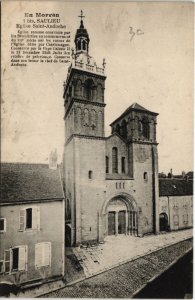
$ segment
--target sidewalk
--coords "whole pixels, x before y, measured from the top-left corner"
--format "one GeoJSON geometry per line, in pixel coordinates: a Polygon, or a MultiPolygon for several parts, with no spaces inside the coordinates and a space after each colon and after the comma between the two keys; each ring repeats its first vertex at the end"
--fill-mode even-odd
{"type": "Polygon", "coordinates": [[[119,265],[145,255],[152,252],[174,244],[187,239],[191,238],[193,234],[193,229],[188,229],[180,231],[148,236],[142,238],[131,236],[120,235],[116,236],[111,236],[107,237],[104,244],[94,245],[94,247],[86,248],[76,247],[78,248],[72,248],[73,252],[78,260],[84,271],[84,274],[86,278],[102,272],[119,265]]]}

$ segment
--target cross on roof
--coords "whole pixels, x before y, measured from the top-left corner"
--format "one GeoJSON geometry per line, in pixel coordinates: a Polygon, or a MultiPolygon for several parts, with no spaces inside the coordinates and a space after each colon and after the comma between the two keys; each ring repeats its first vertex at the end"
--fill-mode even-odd
{"type": "Polygon", "coordinates": [[[81,19],[82,22],[82,18],[86,17],[83,15],[83,11],[81,9],[81,15],[77,17],[80,17],[81,19]]]}

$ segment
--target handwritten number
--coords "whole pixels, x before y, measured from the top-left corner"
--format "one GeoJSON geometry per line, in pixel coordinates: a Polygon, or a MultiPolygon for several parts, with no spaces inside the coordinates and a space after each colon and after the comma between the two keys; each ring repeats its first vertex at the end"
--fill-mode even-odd
{"type": "Polygon", "coordinates": [[[135,32],[133,31],[133,27],[129,27],[130,31],[129,29],[129,34],[131,35],[130,42],[131,42],[135,35],[135,32]]]}
{"type": "Polygon", "coordinates": [[[143,30],[141,29],[134,30],[134,28],[130,26],[129,29],[129,34],[131,35],[130,39],[130,43],[132,41],[135,35],[140,35],[144,34],[143,30]]]}

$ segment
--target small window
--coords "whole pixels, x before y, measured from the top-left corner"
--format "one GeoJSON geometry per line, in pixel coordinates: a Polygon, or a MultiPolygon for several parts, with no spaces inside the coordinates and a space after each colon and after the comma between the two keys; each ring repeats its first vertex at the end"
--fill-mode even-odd
{"type": "Polygon", "coordinates": [[[118,149],[115,147],[113,147],[112,150],[112,173],[118,173],[118,149]]]}
{"type": "Polygon", "coordinates": [[[184,214],[186,215],[183,215],[183,223],[186,224],[188,223],[188,214],[184,214]]]}
{"type": "Polygon", "coordinates": [[[125,173],[125,157],[122,157],[121,162],[121,169],[122,173],[125,173]]]}
{"type": "Polygon", "coordinates": [[[148,173],[146,172],[145,171],[143,177],[145,181],[148,181],[148,173]]]}
{"type": "Polygon", "coordinates": [[[0,218],[0,232],[5,232],[6,230],[6,219],[4,218],[0,218]]]}
{"type": "Polygon", "coordinates": [[[19,226],[19,230],[22,231],[31,229],[34,230],[40,230],[40,207],[36,206],[32,206],[34,207],[27,208],[20,210],[20,215],[19,222],[20,222],[19,226]]]}
{"type": "Polygon", "coordinates": [[[118,189],[118,183],[116,181],[116,189],[118,189]]]}
{"type": "Polygon", "coordinates": [[[27,246],[20,246],[7,250],[5,250],[4,255],[4,262],[5,272],[8,273],[19,271],[23,271],[27,269],[27,246]]]}
{"type": "Polygon", "coordinates": [[[39,268],[45,266],[50,266],[51,264],[51,243],[49,242],[45,242],[43,243],[39,243],[35,245],[35,268],[39,268]]]}
{"type": "Polygon", "coordinates": [[[18,270],[19,262],[19,248],[14,248],[12,251],[12,269],[13,271],[18,270]]]}
{"type": "Polygon", "coordinates": [[[121,181],[119,184],[119,189],[121,189],[121,181]]]}
{"type": "Polygon", "coordinates": [[[32,208],[28,208],[27,210],[26,208],[26,227],[27,229],[31,229],[32,227],[32,208]]]}
{"type": "Polygon", "coordinates": [[[110,157],[106,156],[106,173],[109,173],[109,158],[110,157]]]}
{"type": "Polygon", "coordinates": [[[90,170],[88,173],[88,177],[89,179],[93,179],[93,171],[90,170]]]}

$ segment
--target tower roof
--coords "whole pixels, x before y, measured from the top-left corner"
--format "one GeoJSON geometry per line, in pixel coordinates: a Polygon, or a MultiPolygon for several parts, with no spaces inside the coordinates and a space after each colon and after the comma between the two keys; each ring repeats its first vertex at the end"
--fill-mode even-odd
{"type": "Polygon", "coordinates": [[[84,28],[83,20],[82,19],[80,25],[79,29],[77,29],[75,37],[75,43],[77,39],[81,37],[83,37],[87,38],[88,42],[90,40],[89,37],[88,33],[86,28],[84,28]]]}
{"type": "Polygon", "coordinates": [[[140,111],[145,112],[149,114],[156,115],[157,115],[159,114],[151,111],[150,111],[142,106],[135,102],[127,108],[117,119],[113,121],[110,125],[111,126],[117,121],[126,115],[131,111],[140,111]]]}

